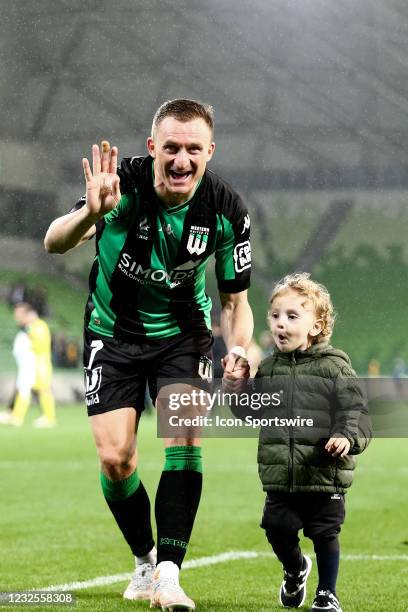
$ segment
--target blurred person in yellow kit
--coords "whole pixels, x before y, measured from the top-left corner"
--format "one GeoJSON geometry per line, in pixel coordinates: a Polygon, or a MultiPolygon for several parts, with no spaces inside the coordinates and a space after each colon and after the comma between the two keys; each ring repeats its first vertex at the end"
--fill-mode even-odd
{"type": "Polygon", "coordinates": [[[49,328],[46,322],[39,318],[37,311],[29,303],[17,303],[14,309],[14,318],[20,330],[16,336],[14,343],[13,352],[18,368],[18,372],[16,385],[17,391],[11,413],[0,413],[0,423],[16,425],[22,425],[30,404],[32,390],[37,393],[41,409],[43,414],[33,422],[35,427],[53,427],[56,421],[55,412],[55,403],[51,388],[52,374],[51,351],[51,336],[49,328]]]}

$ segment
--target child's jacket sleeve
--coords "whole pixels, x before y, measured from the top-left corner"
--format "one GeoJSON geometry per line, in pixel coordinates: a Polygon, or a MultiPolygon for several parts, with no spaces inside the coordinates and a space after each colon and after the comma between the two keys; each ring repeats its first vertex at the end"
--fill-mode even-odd
{"type": "Polygon", "coordinates": [[[339,435],[347,437],[351,445],[349,454],[355,455],[363,452],[367,447],[370,442],[373,435],[371,421],[368,409],[367,399],[359,380],[356,374],[352,368],[348,366],[344,366],[340,370],[336,380],[336,395],[338,407],[335,413],[331,436],[339,435]]]}

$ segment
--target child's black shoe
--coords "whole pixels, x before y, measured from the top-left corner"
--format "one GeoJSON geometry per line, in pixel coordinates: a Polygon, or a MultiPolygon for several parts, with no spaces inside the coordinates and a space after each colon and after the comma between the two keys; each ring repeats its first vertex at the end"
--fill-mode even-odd
{"type": "Polygon", "coordinates": [[[310,558],[305,554],[303,557],[303,563],[302,570],[296,573],[289,573],[284,570],[284,577],[280,589],[280,602],[284,607],[293,608],[298,608],[304,603],[306,596],[306,582],[311,570],[312,562],[310,558]]]}
{"type": "Polygon", "coordinates": [[[328,590],[318,590],[311,609],[311,612],[331,611],[332,612],[342,612],[338,598],[335,594],[328,590]]]}

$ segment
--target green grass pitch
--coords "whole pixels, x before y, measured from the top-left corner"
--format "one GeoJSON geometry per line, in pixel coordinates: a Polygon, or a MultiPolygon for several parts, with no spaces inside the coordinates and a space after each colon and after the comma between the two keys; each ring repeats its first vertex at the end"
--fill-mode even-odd
{"type": "MultiPolygon", "coordinates": [[[[0,591],[21,590],[86,580],[132,571],[133,560],[106,506],[99,489],[98,466],[84,408],[80,405],[59,409],[59,425],[55,431],[33,429],[29,422],[21,429],[0,427],[0,461],[2,492],[0,499],[0,591]]],[[[408,611],[408,445],[405,439],[375,440],[360,460],[354,485],[347,497],[347,519],[341,536],[342,556],[338,592],[344,612],[408,611]],[[381,556],[380,560],[372,559],[371,555],[381,556]]],[[[268,552],[268,545],[259,526],[263,497],[256,471],[256,439],[208,439],[203,442],[204,468],[204,487],[201,505],[187,556],[188,560],[215,555],[228,551],[245,551],[268,552]]],[[[187,592],[196,602],[198,611],[207,612],[221,611],[272,612],[279,610],[278,591],[281,579],[281,568],[273,556],[260,556],[186,570],[181,575],[181,582],[187,592]]],[[[154,417],[142,418],[139,438],[140,474],[153,500],[163,461],[162,443],[156,438],[154,417]]],[[[121,596],[126,582],[76,591],[76,610],[86,611],[149,610],[148,603],[125,602],[121,596]]],[[[305,611],[310,607],[316,582],[315,564],[309,579],[305,611]]],[[[64,606],[30,607],[31,610],[63,610],[64,606]]],[[[305,540],[304,551],[312,551],[311,543],[305,540]]]]}

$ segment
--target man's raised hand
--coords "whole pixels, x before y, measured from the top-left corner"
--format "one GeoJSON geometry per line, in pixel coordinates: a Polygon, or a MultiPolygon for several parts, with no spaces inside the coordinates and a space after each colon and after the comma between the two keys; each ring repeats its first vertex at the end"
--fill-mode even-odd
{"type": "Polygon", "coordinates": [[[118,150],[116,146],[111,149],[108,141],[102,141],[100,148],[96,143],[92,147],[93,168],[91,172],[90,164],[87,158],[83,158],[82,162],[83,166],[86,184],[86,205],[90,213],[98,219],[115,208],[119,202],[121,197],[120,188],[120,180],[117,174],[117,168],[118,150]]]}

